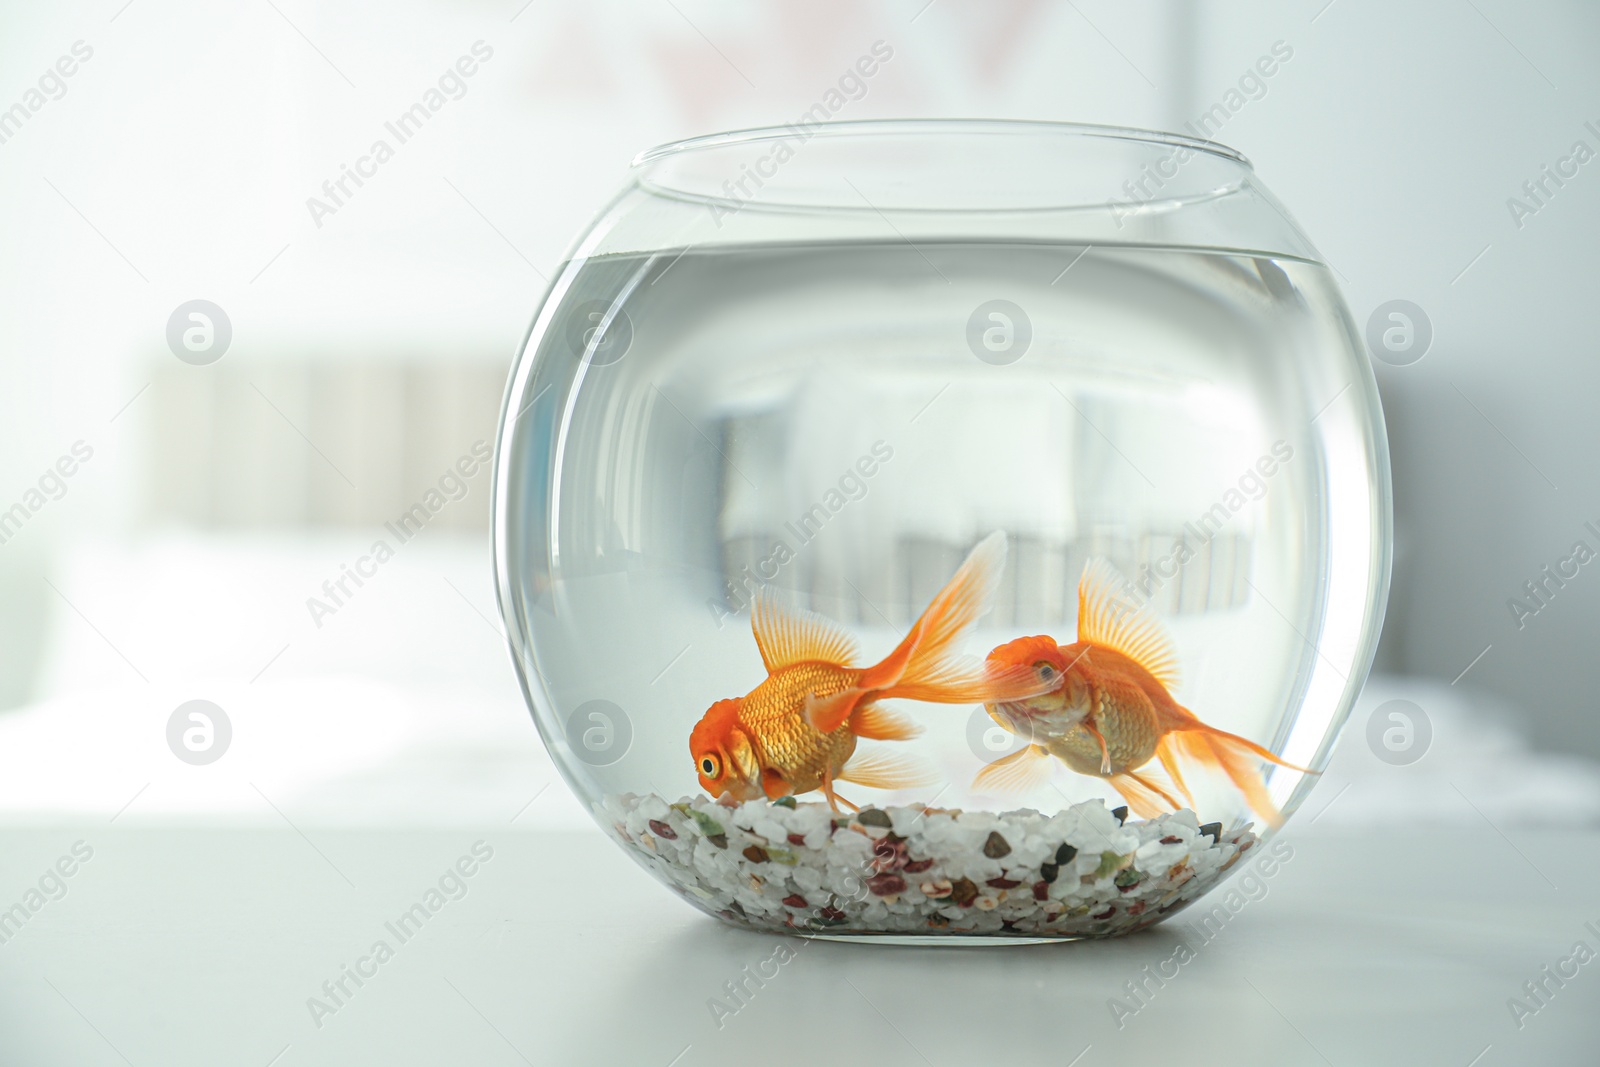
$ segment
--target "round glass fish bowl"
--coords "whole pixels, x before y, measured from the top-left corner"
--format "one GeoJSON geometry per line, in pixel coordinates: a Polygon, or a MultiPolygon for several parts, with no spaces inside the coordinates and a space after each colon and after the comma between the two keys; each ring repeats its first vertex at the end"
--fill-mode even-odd
{"type": "Polygon", "coordinates": [[[1137,130],[1046,123],[892,121],[793,126],[704,137],[647,151],[552,281],[510,379],[498,441],[493,507],[499,594],[515,662],[535,722],[566,781],[608,835],[688,903],[739,927],[841,938],[1054,940],[1117,935],[1161,921],[1247,866],[1270,878],[1285,846],[1269,838],[1311,790],[1370,666],[1387,591],[1390,536],[1389,466],[1376,384],[1328,267],[1241,155],[1217,144],[1137,130]]]}

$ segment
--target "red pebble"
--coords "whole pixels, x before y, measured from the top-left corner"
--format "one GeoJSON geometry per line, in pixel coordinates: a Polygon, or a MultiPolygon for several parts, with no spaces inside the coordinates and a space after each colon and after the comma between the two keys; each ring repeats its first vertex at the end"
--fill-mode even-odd
{"type": "Polygon", "coordinates": [[[1035,900],[1040,901],[1044,901],[1048,899],[1049,887],[1049,883],[1041,880],[1035,883],[1033,887],[1033,895],[1035,900]]]}
{"type": "Polygon", "coordinates": [[[1002,877],[987,880],[986,885],[999,889],[1010,889],[1018,886],[1022,883],[1016,880],[1012,880],[1002,877]]]}
{"type": "Polygon", "coordinates": [[[891,841],[886,837],[875,840],[872,849],[875,855],[884,859],[899,860],[904,858],[906,851],[905,842],[891,841]]]}
{"type": "Polygon", "coordinates": [[[1129,907],[1128,912],[1129,916],[1136,916],[1141,914],[1147,909],[1147,902],[1141,900],[1129,907]]]}
{"type": "Polygon", "coordinates": [[[1114,915],[1116,910],[1114,905],[1107,908],[1105,912],[1097,915],[1092,915],[1091,918],[1095,920],[1103,920],[1108,919],[1114,915]]]}
{"type": "Polygon", "coordinates": [[[841,910],[832,906],[828,906],[821,909],[820,918],[831,921],[841,921],[846,919],[846,914],[841,910]]]}
{"type": "Polygon", "coordinates": [[[1174,835],[1168,835],[1159,840],[1161,844],[1176,844],[1181,843],[1181,838],[1174,835]]]}
{"type": "Polygon", "coordinates": [[[891,873],[884,873],[866,879],[867,886],[874,895],[883,896],[898,894],[905,891],[907,884],[901,876],[891,873]]]}
{"type": "Polygon", "coordinates": [[[804,835],[791,833],[786,836],[790,845],[802,847],[806,844],[804,835]]]}
{"type": "Polygon", "coordinates": [[[907,873],[915,874],[923,872],[931,868],[934,862],[932,859],[925,859],[906,863],[903,869],[907,873]]]}
{"type": "Polygon", "coordinates": [[[657,820],[649,820],[648,824],[653,833],[660,837],[668,839],[677,839],[678,835],[668,824],[657,820]]]}
{"type": "Polygon", "coordinates": [[[798,908],[803,908],[808,906],[806,901],[800,894],[791,894],[783,899],[783,903],[789,907],[798,908]]]}

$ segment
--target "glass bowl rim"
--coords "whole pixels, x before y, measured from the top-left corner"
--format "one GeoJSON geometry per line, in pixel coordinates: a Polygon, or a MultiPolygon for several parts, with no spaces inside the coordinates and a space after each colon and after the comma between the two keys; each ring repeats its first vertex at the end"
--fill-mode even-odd
{"type": "Polygon", "coordinates": [[[970,136],[1030,134],[1038,138],[1050,135],[1105,139],[1171,147],[1205,153],[1254,170],[1251,160],[1232,146],[1177,133],[1137,127],[1050,120],[969,118],[894,118],[827,121],[798,125],[750,127],[708,134],[663,143],[638,153],[629,166],[636,170],[679,155],[740,145],[792,138],[800,128],[812,135],[836,137],[970,136]]]}

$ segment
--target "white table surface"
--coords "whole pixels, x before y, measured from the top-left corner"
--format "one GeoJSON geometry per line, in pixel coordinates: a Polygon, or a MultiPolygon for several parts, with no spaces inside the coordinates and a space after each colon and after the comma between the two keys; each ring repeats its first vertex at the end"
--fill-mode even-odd
{"type": "Polygon", "coordinates": [[[49,663],[36,704],[0,716],[0,915],[81,839],[95,855],[0,951],[0,1067],[244,1067],[383,1064],[646,1067],[1020,1064],[1221,1064],[1484,1067],[1600,1064],[1600,961],[1588,965],[1518,1031],[1506,1003],[1582,938],[1600,952],[1600,892],[1600,768],[1584,760],[1530,750],[1518,735],[1516,709],[1481,707],[1445,682],[1374,678],[1319,786],[1286,831],[1296,856],[1120,1030],[1107,1003],[1145,968],[1169,959],[1194,912],[1122,942],[922,950],[793,941],[798,956],[719,1030],[706,1003],[744,968],[768,959],[781,939],[731,930],[689,908],[635,866],[595,828],[542,751],[507,664],[480,542],[418,544],[329,627],[312,630],[300,601],[356,543],[172,538],[84,551],[63,562],[57,585],[99,628],[64,610],[52,622],[49,663]],[[336,1013],[315,1027],[306,1001],[366,951],[478,839],[496,856],[336,1013]],[[200,696],[224,705],[235,730],[226,759],[198,769],[167,749],[166,724],[176,705],[200,696]],[[1433,720],[1432,747],[1409,767],[1382,763],[1364,740],[1370,715],[1394,696],[1415,700],[1433,720]]]}
{"type": "Polygon", "coordinates": [[[1440,827],[1374,838],[1315,826],[1286,832],[1295,854],[1210,942],[1194,937],[1195,957],[1119,1029],[1108,1002],[1145,967],[1169,958],[1198,915],[1192,910],[1135,937],[1102,943],[930,949],[790,940],[729,929],[669,895],[600,834],[497,826],[421,831],[138,827],[95,823],[0,830],[0,908],[13,901],[79,839],[95,850],[67,887],[0,949],[0,1064],[35,1067],[112,1065],[539,1064],[658,1067],[718,1064],[1109,1064],[1420,1065],[1595,1064],[1600,1057],[1600,961],[1589,964],[1518,1030],[1506,1002],[1581,939],[1598,948],[1600,832],[1440,827]],[[454,900],[403,945],[384,929],[479,839],[495,850],[454,900]],[[306,1001],[380,937],[397,946],[394,956],[318,1028],[306,1001]],[[719,1029],[706,1003],[745,967],[767,959],[783,939],[797,954],[719,1029]]]}

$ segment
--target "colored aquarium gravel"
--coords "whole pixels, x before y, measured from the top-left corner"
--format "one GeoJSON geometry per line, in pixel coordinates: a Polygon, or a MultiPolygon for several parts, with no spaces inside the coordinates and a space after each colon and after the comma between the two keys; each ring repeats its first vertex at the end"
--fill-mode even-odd
{"type": "Polygon", "coordinates": [[[1051,816],[1027,809],[998,813],[914,806],[865,809],[854,815],[834,812],[824,803],[751,801],[729,808],[703,796],[671,803],[659,796],[627,794],[608,796],[596,807],[603,823],[639,862],[700,909],[750,929],[807,934],[934,936],[988,935],[1026,937],[1097,938],[1124,934],[1159,921],[1212,887],[1257,839],[1248,827],[1224,832],[1216,823],[1201,827],[1192,811],[1182,810],[1145,821],[1125,821],[1125,809],[1109,810],[1101,800],[1085,801],[1051,816]]]}

